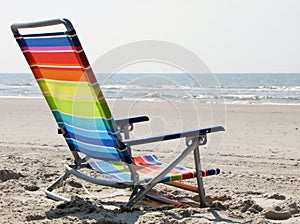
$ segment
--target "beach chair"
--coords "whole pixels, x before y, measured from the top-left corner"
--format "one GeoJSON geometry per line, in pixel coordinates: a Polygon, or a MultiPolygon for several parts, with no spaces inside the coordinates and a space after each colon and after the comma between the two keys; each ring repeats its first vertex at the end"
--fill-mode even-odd
{"type": "Polygon", "coordinates": [[[71,175],[92,183],[117,188],[126,188],[131,189],[132,193],[124,208],[130,208],[145,196],[147,196],[152,188],[159,183],[164,183],[188,190],[198,192],[200,197],[200,205],[205,207],[205,195],[202,177],[219,174],[220,168],[201,170],[199,146],[207,143],[207,133],[224,131],[223,126],[215,126],[188,131],[172,133],[138,139],[128,139],[129,131],[133,130],[133,123],[150,120],[147,116],[141,116],[115,120],[103,95],[74,29],[70,21],[66,19],[55,19],[51,20],[28,23],[16,23],[11,26],[12,32],[32,71],[58,125],[58,131],[65,138],[66,142],[74,157],[74,162],[65,166],[65,173],[45,190],[47,196],[56,200],[69,201],[69,199],[54,193],[54,189],[60,185],[71,175]],[[186,138],[186,147],[168,164],[161,162],[155,155],[133,156],[129,150],[132,146],[161,141],[175,140],[179,138],[186,138]],[[194,153],[195,170],[177,165],[192,152],[194,153]],[[193,186],[179,182],[191,178],[197,178],[197,186],[193,186]],[[80,171],[83,169],[96,171],[99,177],[94,177],[80,171]],[[48,28],[54,26],[63,30],[50,32],[48,28]]]}

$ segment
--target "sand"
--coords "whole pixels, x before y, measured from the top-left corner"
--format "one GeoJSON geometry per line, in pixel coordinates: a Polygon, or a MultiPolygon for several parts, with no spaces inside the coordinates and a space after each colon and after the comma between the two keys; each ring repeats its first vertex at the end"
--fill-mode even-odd
{"type": "MultiPolygon", "coordinates": [[[[204,168],[219,167],[223,172],[218,176],[204,178],[208,208],[198,208],[198,195],[160,184],[156,190],[181,203],[182,208],[157,203],[153,207],[148,199],[142,201],[129,212],[121,212],[118,206],[128,199],[129,191],[120,190],[83,183],[85,191],[79,179],[71,178],[57,191],[73,198],[70,203],[57,202],[45,197],[43,190],[63,172],[65,164],[72,161],[72,156],[61,136],[56,134],[56,125],[44,99],[18,98],[0,98],[1,114],[0,148],[1,152],[0,177],[0,223],[215,223],[300,223],[300,106],[254,105],[226,105],[226,107],[213,105],[213,113],[209,104],[173,103],[169,102],[109,101],[116,118],[135,115],[149,115],[153,121],[143,124],[138,124],[132,134],[133,138],[209,125],[216,124],[224,125],[227,131],[223,134],[209,134],[209,144],[202,148],[201,153],[204,168]]],[[[184,145],[184,141],[171,141],[163,144],[159,143],[133,149],[134,154],[146,154],[155,152],[162,160],[169,161],[184,145]]],[[[182,164],[192,168],[191,157],[188,157],[182,164]]],[[[189,182],[195,183],[195,179],[189,182]]]]}

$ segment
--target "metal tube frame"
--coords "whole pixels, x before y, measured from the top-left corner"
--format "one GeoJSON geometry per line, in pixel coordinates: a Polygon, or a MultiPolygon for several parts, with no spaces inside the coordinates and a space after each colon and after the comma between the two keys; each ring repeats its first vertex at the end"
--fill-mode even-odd
{"type": "Polygon", "coordinates": [[[63,182],[71,175],[67,172],[66,172],[61,176],[57,179],[57,180],[47,187],[44,191],[46,195],[47,196],[52,199],[54,200],[68,202],[71,200],[69,199],[68,199],[53,192],[52,191],[57,187],[63,184],[63,182]]]}
{"type": "Polygon", "coordinates": [[[196,175],[198,190],[200,205],[200,207],[206,207],[205,195],[205,191],[204,187],[202,174],[201,169],[200,157],[199,146],[197,146],[194,150],[194,158],[196,173],[196,175]]]}
{"type": "Polygon", "coordinates": [[[66,165],[65,169],[66,169],[65,173],[61,176],[44,190],[45,194],[50,198],[55,200],[60,201],[70,202],[70,199],[64,197],[53,192],[52,191],[59,186],[63,184],[71,174],[75,176],[88,182],[104,186],[107,186],[117,188],[124,189],[132,187],[132,183],[118,183],[116,182],[103,180],[91,177],[81,173],[76,169],[79,168],[75,165],[73,166],[69,165],[66,165]]]}
{"type": "Polygon", "coordinates": [[[69,20],[64,18],[65,19],[54,19],[41,21],[35,22],[19,23],[15,23],[11,25],[11,29],[14,35],[18,35],[19,34],[18,29],[35,28],[47,26],[59,25],[62,24],[66,26],[67,31],[71,31],[75,29],[74,28],[72,24],[69,20]]]}
{"type": "MultiPolygon", "coordinates": [[[[182,151],[183,152],[179,155],[166,167],[155,177],[148,182],[146,187],[143,187],[145,188],[139,190],[136,195],[131,198],[125,205],[125,208],[129,208],[131,207],[140,200],[158,183],[179,163],[190,153],[193,151],[198,151],[198,146],[206,143],[206,135],[202,136],[201,136],[190,139],[192,141],[190,145],[188,145],[186,149],[182,151]]],[[[198,184],[199,196],[201,198],[202,204],[201,206],[205,206],[205,198],[202,192],[201,191],[203,188],[202,176],[201,171],[197,170],[197,180],[198,184]]],[[[197,163],[198,168],[200,168],[199,163],[197,163]]]]}
{"type": "MultiPolygon", "coordinates": [[[[120,120],[120,124],[122,123],[124,131],[125,139],[122,144],[126,143],[126,147],[130,147],[132,145],[144,144],[158,141],[162,141],[175,139],[185,137],[187,144],[187,148],[185,149],[167,166],[155,177],[148,182],[145,187],[141,185],[143,181],[139,181],[137,172],[132,164],[127,164],[133,177],[131,183],[119,183],[111,181],[102,180],[91,177],[81,173],[77,170],[83,167],[87,167],[86,163],[82,164],[83,161],[77,152],[72,152],[75,159],[75,165],[67,165],[65,173],[56,180],[56,181],[46,188],[45,192],[47,196],[55,200],[70,201],[70,200],[62,196],[56,194],[52,192],[54,189],[60,185],[72,174],[83,180],[100,185],[118,188],[128,188],[133,187],[134,192],[131,198],[125,205],[125,207],[130,208],[144,196],[158,183],[179,163],[190,153],[194,150],[194,157],[196,169],[196,175],[201,207],[205,206],[205,194],[203,186],[201,167],[200,160],[199,145],[203,145],[206,144],[207,138],[206,134],[211,132],[224,131],[224,127],[220,126],[208,127],[208,128],[177,133],[172,133],[161,136],[153,136],[148,138],[132,140],[129,140],[129,131],[133,127],[131,123],[123,124],[124,120],[120,120]]],[[[16,36],[20,35],[18,29],[34,28],[48,26],[63,24],[68,32],[74,31],[74,28],[70,21],[66,19],[51,19],[53,20],[48,20],[36,22],[20,23],[11,24],[11,29],[14,35],[16,36]]],[[[147,121],[145,120],[149,119],[145,116],[141,118],[135,118],[135,122],[147,121]]]]}

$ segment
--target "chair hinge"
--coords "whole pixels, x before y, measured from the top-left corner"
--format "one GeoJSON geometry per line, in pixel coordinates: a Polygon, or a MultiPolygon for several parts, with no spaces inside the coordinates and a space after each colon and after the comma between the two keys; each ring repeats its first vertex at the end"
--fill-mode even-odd
{"type": "Polygon", "coordinates": [[[190,146],[191,145],[196,141],[199,142],[196,144],[201,145],[205,145],[207,142],[207,135],[205,134],[201,135],[200,135],[196,137],[195,136],[191,137],[186,137],[186,146],[190,146]]]}

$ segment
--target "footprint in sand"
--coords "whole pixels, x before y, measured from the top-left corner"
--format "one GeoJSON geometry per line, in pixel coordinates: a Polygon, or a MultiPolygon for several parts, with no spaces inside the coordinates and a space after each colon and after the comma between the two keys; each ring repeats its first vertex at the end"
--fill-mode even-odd
{"type": "Polygon", "coordinates": [[[18,179],[22,177],[26,177],[20,173],[17,173],[11,170],[0,170],[0,179],[3,183],[4,182],[11,179],[18,179]]]}

